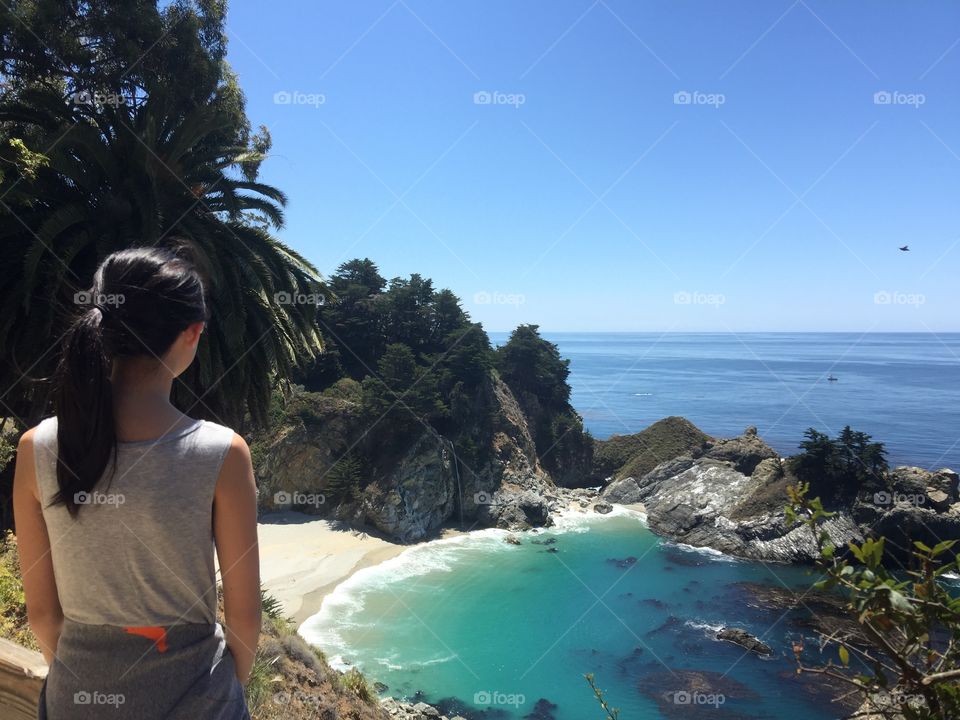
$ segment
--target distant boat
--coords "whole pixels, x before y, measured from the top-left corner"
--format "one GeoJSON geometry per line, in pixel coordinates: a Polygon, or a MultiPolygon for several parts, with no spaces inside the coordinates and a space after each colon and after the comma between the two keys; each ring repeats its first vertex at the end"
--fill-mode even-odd
{"type": "Polygon", "coordinates": [[[828,376],[827,380],[830,382],[834,382],[838,381],[838,378],[834,376],[832,374],[828,376]]]}

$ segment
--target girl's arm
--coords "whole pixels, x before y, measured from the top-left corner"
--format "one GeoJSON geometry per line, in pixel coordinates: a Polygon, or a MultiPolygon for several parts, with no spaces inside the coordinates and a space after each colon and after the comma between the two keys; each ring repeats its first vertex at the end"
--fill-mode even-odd
{"type": "Polygon", "coordinates": [[[223,589],[226,632],[226,641],[235,661],[237,675],[241,683],[246,683],[253,665],[261,626],[261,607],[257,526],[257,495],[249,448],[242,438],[235,434],[222,466],[215,490],[213,514],[214,534],[223,589]]]}
{"type": "Polygon", "coordinates": [[[34,457],[33,429],[22,436],[19,442],[16,460],[13,495],[13,499],[16,533],[29,624],[48,664],[52,663],[55,655],[62,626],[63,616],[55,580],[50,549],[50,543],[37,487],[34,457]]]}

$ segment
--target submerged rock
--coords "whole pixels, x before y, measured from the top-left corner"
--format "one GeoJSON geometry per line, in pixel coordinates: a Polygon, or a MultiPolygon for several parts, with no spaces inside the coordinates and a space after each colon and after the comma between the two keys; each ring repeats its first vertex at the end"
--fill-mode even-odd
{"type": "Polygon", "coordinates": [[[772,648],[768,645],[744,630],[736,628],[722,628],[716,635],[717,639],[728,641],[756,654],[763,656],[769,656],[773,654],[772,648]]]}
{"type": "Polygon", "coordinates": [[[539,698],[535,704],[532,712],[524,715],[524,720],[554,720],[555,716],[555,712],[558,706],[544,698],[539,698]]]}
{"type": "Polygon", "coordinates": [[[726,718],[741,717],[734,708],[746,709],[747,702],[759,696],[745,685],[722,673],[704,670],[675,669],[663,671],[654,671],[642,674],[638,686],[641,693],[655,702],[662,716],[671,720],[687,720],[691,718],[726,718]]]}

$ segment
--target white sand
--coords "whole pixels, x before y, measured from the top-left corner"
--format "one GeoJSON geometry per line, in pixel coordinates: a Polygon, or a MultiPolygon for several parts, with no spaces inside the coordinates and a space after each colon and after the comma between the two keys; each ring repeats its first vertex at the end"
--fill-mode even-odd
{"type": "Polygon", "coordinates": [[[309,617],[319,611],[324,596],[359,569],[377,564],[397,555],[407,547],[333,522],[296,512],[289,511],[265,515],[258,526],[261,576],[265,589],[282,603],[286,615],[292,617],[298,626],[309,617]]]}

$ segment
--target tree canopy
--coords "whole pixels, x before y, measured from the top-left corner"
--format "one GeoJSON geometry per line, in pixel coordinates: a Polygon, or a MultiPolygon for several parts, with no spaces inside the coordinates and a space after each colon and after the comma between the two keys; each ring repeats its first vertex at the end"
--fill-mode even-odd
{"type": "Polygon", "coordinates": [[[542,338],[537,325],[522,325],[513,331],[507,343],[497,350],[495,367],[516,396],[531,425],[531,430],[542,465],[563,485],[567,478],[580,478],[592,463],[593,441],[583,429],[582,420],[570,404],[569,360],[562,358],[556,345],[542,338]]]}
{"type": "Polygon", "coordinates": [[[799,444],[802,452],[790,459],[790,468],[797,478],[810,484],[811,491],[827,501],[836,501],[849,499],[861,489],[882,485],[883,475],[887,470],[886,452],[882,443],[874,442],[868,434],[851,430],[851,426],[845,426],[835,439],[812,428],[807,429],[804,434],[806,439],[799,444]]]}
{"type": "Polygon", "coordinates": [[[161,245],[193,258],[208,281],[212,317],[196,362],[175,385],[175,399],[187,412],[240,426],[247,416],[257,425],[265,421],[272,382],[286,379],[295,367],[314,357],[321,349],[314,299],[323,293],[317,270],[271,233],[283,224],[284,193],[257,180],[259,167],[271,145],[266,127],[253,132],[236,78],[226,63],[225,3],[220,0],[86,3],[67,0],[13,0],[0,6],[0,234],[5,261],[0,268],[0,379],[8,389],[6,412],[32,425],[45,411],[56,346],[74,312],[74,294],[89,287],[95,266],[110,252],[136,245],[161,245]]]}

